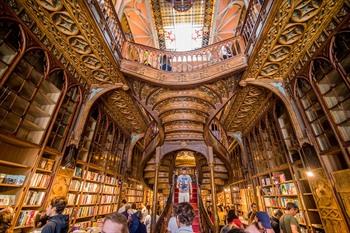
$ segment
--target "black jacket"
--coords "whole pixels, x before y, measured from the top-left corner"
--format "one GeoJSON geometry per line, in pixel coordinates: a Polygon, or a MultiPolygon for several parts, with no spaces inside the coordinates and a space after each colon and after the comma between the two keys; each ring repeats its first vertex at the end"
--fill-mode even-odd
{"type": "Polygon", "coordinates": [[[68,215],[65,215],[59,214],[55,216],[49,218],[48,221],[42,229],[41,233],[67,233],[69,228],[68,219],[69,219],[68,215]]]}
{"type": "Polygon", "coordinates": [[[275,232],[276,233],[280,233],[279,219],[275,218],[276,217],[271,217],[271,225],[273,229],[275,232]]]}

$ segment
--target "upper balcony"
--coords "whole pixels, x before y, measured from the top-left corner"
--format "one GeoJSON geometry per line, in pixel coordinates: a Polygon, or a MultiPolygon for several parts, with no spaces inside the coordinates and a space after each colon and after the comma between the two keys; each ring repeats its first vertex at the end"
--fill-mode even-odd
{"type": "Polygon", "coordinates": [[[195,50],[183,52],[175,52],[162,50],[131,42],[126,39],[111,0],[88,0],[87,2],[92,14],[100,28],[122,72],[149,82],[155,83],[160,85],[183,86],[193,85],[215,80],[225,75],[240,71],[247,67],[248,59],[247,54],[250,54],[251,49],[258,37],[272,1],[251,0],[248,5],[243,24],[237,32],[238,35],[229,39],[195,50]]]}

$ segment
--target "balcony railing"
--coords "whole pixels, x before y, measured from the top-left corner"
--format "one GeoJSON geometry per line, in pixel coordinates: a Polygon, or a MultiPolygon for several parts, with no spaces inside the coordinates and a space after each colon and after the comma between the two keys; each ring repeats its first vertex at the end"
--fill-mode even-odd
{"type": "Polygon", "coordinates": [[[99,25],[103,35],[106,41],[113,53],[118,63],[122,58],[122,53],[121,55],[123,45],[126,39],[119,20],[112,2],[111,0],[88,0],[87,3],[90,9],[92,14],[96,21],[99,25]]]}
{"type": "Polygon", "coordinates": [[[171,72],[189,72],[199,70],[210,65],[217,64],[224,60],[236,57],[244,52],[244,43],[241,36],[237,36],[232,38],[200,49],[184,52],[178,52],[166,51],[134,43],[127,41],[124,45],[122,54],[124,59],[135,61],[148,66],[161,70],[171,72]]]}
{"type": "Polygon", "coordinates": [[[227,40],[219,42],[203,48],[191,51],[183,52],[178,52],[166,51],[134,43],[127,40],[124,34],[114,6],[111,0],[86,0],[87,4],[92,14],[99,26],[106,41],[119,64],[124,59],[137,62],[155,69],[170,72],[182,73],[186,72],[197,71],[214,64],[217,64],[225,60],[251,53],[253,47],[262,29],[263,25],[272,5],[273,0],[250,0],[244,20],[239,35],[227,40]]]}

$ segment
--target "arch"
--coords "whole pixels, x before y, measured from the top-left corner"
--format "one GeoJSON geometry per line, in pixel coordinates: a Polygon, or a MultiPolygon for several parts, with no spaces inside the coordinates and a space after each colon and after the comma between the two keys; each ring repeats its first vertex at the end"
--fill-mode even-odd
{"type": "Polygon", "coordinates": [[[297,139],[299,142],[301,144],[308,141],[305,131],[305,127],[300,115],[299,111],[294,101],[291,97],[286,90],[284,86],[285,85],[283,81],[279,81],[265,78],[261,79],[250,79],[242,80],[240,83],[241,86],[252,85],[263,87],[269,90],[273,93],[278,97],[279,97],[284,104],[286,108],[292,123],[297,139]]]}
{"type": "Polygon", "coordinates": [[[196,142],[179,142],[173,143],[169,142],[165,142],[161,147],[160,145],[160,160],[166,155],[173,152],[181,150],[187,150],[195,152],[201,154],[208,160],[209,158],[208,148],[206,144],[204,142],[200,142],[194,143],[196,142]]]}
{"type": "Polygon", "coordinates": [[[93,105],[96,101],[98,99],[105,94],[111,91],[116,90],[122,88],[123,90],[127,90],[128,88],[125,84],[121,83],[117,83],[113,85],[109,84],[101,86],[93,86],[90,91],[88,95],[87,99],[82,105],[81,110],[77,118],[77,123],[73,131],[72,137],[69,143],[75,145],[77,148],[79,143],[81,135],[82,135],[85,123],[89,115],[89,113],[93,105]]]}

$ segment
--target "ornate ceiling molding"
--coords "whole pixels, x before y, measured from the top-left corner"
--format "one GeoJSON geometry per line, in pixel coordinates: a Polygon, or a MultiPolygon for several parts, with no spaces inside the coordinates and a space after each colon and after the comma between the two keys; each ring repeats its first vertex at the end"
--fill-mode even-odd
{"type": "Polygon", "coordinates": [[[72,64],[80,75],[84,77],[89,84],[99,84],[125,82],[122,74],[118,71],[118,67],[98,28],[90,15],[88,10],[83,1],[75,1],[59,0],[55,1],[45,0],[16,0],[17,3],[24,8],[27,15],[20,13],[19,16],[25,23],[28,22],[29,18],[33,20],[41,31],[41,36],[45,35],[48,39],[48,43],[53,44],[68,62],[72,64]]]}
{"type": "Polygon", "coordinates": [[[304,0],[293,1],[283,0],[270,16],[271,21],[265,26],[268,30],[257,45],[251,57],[248,68],[243,78],[244,79],[250,78],[251,79],[265,78],[278,79],[285,79],[291,72],[294,66],[300,58],[304,56],[305,52],[310,48],[315,40],[316,40],[341,8],[344,2],[343,0],[312,0],[302,1],[304,0]]]}

